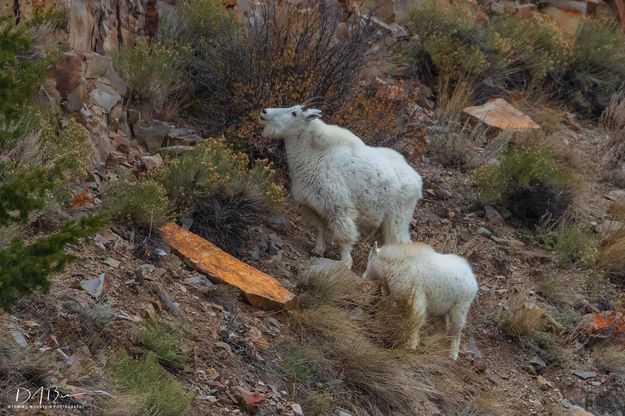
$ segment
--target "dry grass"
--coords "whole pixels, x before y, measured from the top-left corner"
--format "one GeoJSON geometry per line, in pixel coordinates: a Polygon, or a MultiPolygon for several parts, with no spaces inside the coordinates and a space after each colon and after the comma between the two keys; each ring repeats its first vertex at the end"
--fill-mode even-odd
{"type": "Polygon", "coordinates": [[[364,304],[374,289],[370,284],[367,288],[367,282],[352,272],[343,263],[326,259],[315,259],[308,264],[301,274],[295,291],[299,294],[299,305],[303,310],[326,305],[340,307],[358,307],[364,304]]]}
{"type": "Polygon", "coordinates": [[[570,304],[575,298],[575,292],[571,286],[563,283],[557,276],[551,274],[543,277],[537,282],[537,287],[538,291],[543,298],[551,303],[560,304],[570,304]]]}
{"type": "MultiPolygon", "coordinates": [[[[331,390],[335,396],[335,404],[345,407],[354,406],[357,411],[375,415],[397,414],[402,415],[423,414],[423,403],[429,403],[432,407],[434,398],[441,403],[454,403],[461,388],[450,371],[452,363],[447,356],[446,342],[433,342],[431,338],[423,340],[429,346],[414,353],[398,348],[414,326],[415,320],[408,312],[409,293],[405,298],[393,300],[380,295],[379,288],[337,264],[325,262],[325,267],[319,266],[305,274],[298,286],[302,308],[292,314],[293,329],[296,335],[297,355],[290,361],[289,372],[298,375],[295,381],[320,380],[322,385],[338,380],[343,387],[331,390]],[[444,395],[437,389],[437,377],[447,377],[444,383],[450,392],[444,395]]],[[[309,394],[309,389],[299,394],[309,394]]]]}
{"type": "Polygon", "coordinates": [[[509,406],[506,402],[507,397],[504,397],[501,393],[491,392],[485,392],[484,394],[480,394],[473,398],[470,407],[461,415],[470,416],[505,416],[509,414],[510,410],[509,406]]]}
{"type": "Polygon", "coordinates": [[[503,315],[500,325],[504,331],[511,335],[518,336],[529,336],[533,335],[541,328],[542,322],[542,317],[544,314],[544,310],[534,305],[529,304],[527,296],[520,294],[509,300],[509,308],[503,315]]]}
{"type": "Polygon", "coordinates": [[[455,118],[459,117],[463,109],[474,104],[474,99],[476,84],[476,80],[469,75],[464,74],[460,76],[456,84],[446,93],[440,93],[437,97],[436,113],[439,118],[455,118]]]}
{"type": "MultiPolygon", "coordinates": [[[[14,342],[12,337],[6,329],[0,329],[0,386],[9,387],[13,388],[19,386],[36,386],[38,387],[47,385],[47,380],[54,366],[53,362],[44,353],[36,353],[28,349],[22,349],[14,342]]],[[[6,395],[15,394],[14,390],[3,389],[1,397],[7,399],[6,395]]],[[[9,400],[2,400],[5,403],[9,403],[9,400]]]]}
{"type": "Polygon", "coordinates": [[[544,89],[541,88],[526,92],[524,97],[519,101],[512,104],[535,121],[541,127],[540,131],[546,136],[562,133],[565,129],[564,123],[565,121],[567,110],[565,105],[554,100],[544,92],[544,89]]]}
{"type": "Polygon", "coordinates": [[[612,345],[602,346],[595,349],[593,353],[593,358],[597,366],[602,370],[616,373],[625,374],[625,345],[614,344],[612,345]]]}
{"type": "MultiPolygon", "coordinates": [[[[622,227],[607,234],[600,243],[597,262],[601,269],[610,277],[620,279],[625,278],[625,227],[622,227]]],[[[610,208],[609,214],[612,219],[622,222],[625,221],[625,204],[614,204],[610,208]]]]}
{"type": "Polygon", "coordinates": [[[427,151],[428,155],[437,161],[445,168],[453,168],[467,171],[483,165],[493,159],[498,158],[508,147],[513,135],[508,131],[497,131],[482,123],[475,123],[472,119],[467,120],[457,115],[448,115],[441,119],[442,125],[428,127],[428,136],[427,151]]]}
{"type": "Polygon", "coordinates": [[[604,166],[608,169],[619,169],[621,164],[625,161],[625,90],[614,95],[611,100],[609,105],[604,112],[601,118],[601,124],[607,134],[608,139],[605,145],[607,155],[604,160],[604,166]]]}

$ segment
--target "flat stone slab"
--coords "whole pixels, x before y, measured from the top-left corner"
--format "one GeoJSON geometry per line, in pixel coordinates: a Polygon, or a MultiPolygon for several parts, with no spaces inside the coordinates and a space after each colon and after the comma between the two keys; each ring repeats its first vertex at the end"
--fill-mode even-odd
{"type": "Polygon", "coordinates": [[[261,271],[237,259],[201,237],[173,223],[168,223],[160,228],[161,234],[170,247],[181,256],[187,259],[200,271],[220,282],[232,285],[240,289],[252,305],[259,308],[272,310],[281,309],[293,309],[297,303],[295,295],[282,286],[277,280],[261,271]]]}
{"type": "Polygon", "coordinates": [[[463,109],[464,112],[491,126],[503,129],[536,129],[541,128],[530,117],[518,110],[502,98],[494,98],[480,106],[468,107],[463,109]]]}

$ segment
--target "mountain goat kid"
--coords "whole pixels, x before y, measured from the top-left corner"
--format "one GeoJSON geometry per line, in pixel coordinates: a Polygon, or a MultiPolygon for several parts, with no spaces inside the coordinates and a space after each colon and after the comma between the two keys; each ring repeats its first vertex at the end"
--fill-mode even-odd
{"type": "Polygon", "coordinates": [[[335,125],[328,125],[321,120],[321,111],[310,107],[315,99],[310,99],[306,103],[288,108],[266,108],[261,111],[259,123],[264,126],[262,134],[265,138],[284,139],[293,198],[300,206],[303,218],[317,229],[317,238],[312,254],[322,257],[325,252],[325,233],[329,228],[338,242],[341,260],[351,266],[352,260],[351,251],[359,236],[359,231],[369,231],[381,229],[384,244],[411,241],[409,227],[417,203],[422,197],[422,178],[406,161],[402,155],[392,149],[367,146],[361,139],[350,131],[335,125]]]}
{"type": "Polygon", "coordinates": [[[470,266],[465,259],[453,254],[440,254],[427,244],[421,243],[396,244],[386,245],[379,249],[376,242],[370,253],[367,268],[363,278],[380,281],[391,297],[397,298],[409,291],[412,307],[418,323],[410,337],[409,347],[415,350],[419,343],[419,332],[426,319],[431,316],[445,318],[447,330],[451,338],[451,359],[456,360],[458,356],[462,331],[465,326],[467,313],[478,291],[478,284],[470,266]]]}

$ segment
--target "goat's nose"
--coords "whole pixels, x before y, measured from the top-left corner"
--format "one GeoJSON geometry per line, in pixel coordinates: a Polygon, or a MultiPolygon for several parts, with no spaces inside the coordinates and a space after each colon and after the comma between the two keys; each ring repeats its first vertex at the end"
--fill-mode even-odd
{"type": "Polygon", "coordinates": [[[266,109],[264,109],[260,112],[263,114],[267,114],[267,113],[266,109]]]}

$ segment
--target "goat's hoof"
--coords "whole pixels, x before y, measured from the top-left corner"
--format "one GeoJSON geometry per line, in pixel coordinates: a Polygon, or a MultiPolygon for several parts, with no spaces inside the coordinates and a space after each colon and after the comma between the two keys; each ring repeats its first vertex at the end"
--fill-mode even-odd
{"type": "Polygon", "coordinates": [[[312,257],[322,258],[324,256],[324,252],[317,250],[314,248],[310,250],[309,253],[312,257]]]}

